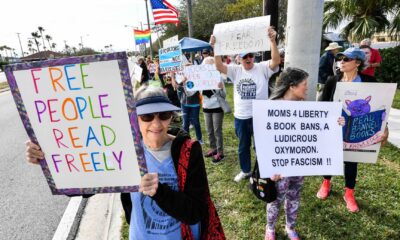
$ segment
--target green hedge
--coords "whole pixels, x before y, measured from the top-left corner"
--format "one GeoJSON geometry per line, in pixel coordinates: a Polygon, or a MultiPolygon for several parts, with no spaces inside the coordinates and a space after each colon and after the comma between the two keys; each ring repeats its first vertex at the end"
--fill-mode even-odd
{"type": "Polygon", "coordinates": [[[377,76],[378,81],[382,82],[393,83],[398,83],[398,88],[400,88],[400,46],[397,46],[397,47],[385,49],[380,49],[379,51],[382,57],[382,62],[380,67],[376,73],[376,78],[377,76]]]}

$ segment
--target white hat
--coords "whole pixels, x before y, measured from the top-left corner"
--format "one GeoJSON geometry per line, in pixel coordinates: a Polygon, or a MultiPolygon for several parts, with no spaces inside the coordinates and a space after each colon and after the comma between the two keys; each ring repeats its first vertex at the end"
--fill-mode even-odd
{"type": "Polygon", "coordinates": [[[327,48],[325,48],[325,51],[337,49],[342,48],[342,46],[341,46],[336,42],[331,42],[327,48]]]}

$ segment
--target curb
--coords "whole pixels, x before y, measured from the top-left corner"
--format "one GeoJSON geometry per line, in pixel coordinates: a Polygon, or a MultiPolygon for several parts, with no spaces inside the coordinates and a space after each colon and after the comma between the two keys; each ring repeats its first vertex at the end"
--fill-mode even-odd
{"type": "Polygon", "coordinates": [[[75,239],[76,235],[77,234],[84,210],[87,203],[87,198],[83,198],[79,196],[80,197],[71,197],[71,198],[65,211],[53,236],[52,240],[71,240],[75,239]]]}

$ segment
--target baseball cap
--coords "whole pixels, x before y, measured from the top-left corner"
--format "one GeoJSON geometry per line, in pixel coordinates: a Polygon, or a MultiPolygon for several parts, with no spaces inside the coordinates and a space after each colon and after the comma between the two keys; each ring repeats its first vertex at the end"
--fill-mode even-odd
{"type": "Polygon", "coordinates": [[[356,47],[352,47],[347,49],[343,52],[338,53],[336,56],[344,55],[345,56],[352,59],[357,59],[363,61],[365,60],[365,53],[363,51],[356,47]]]}

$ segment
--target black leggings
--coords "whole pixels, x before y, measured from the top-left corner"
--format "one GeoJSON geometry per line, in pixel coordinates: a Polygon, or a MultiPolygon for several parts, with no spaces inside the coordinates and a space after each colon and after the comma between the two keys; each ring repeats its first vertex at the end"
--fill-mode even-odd
{"type": "MultiPolygon", "coordinates": [[[[354,189],[356,184],[357,170],[358,163],[356,162],[344,162],[344,168],[345,182],[345,186],[350,189],[354,189]]],[[[330,180],[332,176],[324,176],[324,179],[330,180]]]]}

